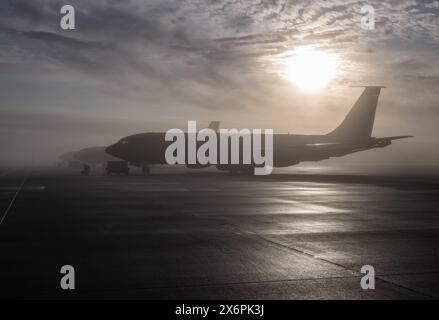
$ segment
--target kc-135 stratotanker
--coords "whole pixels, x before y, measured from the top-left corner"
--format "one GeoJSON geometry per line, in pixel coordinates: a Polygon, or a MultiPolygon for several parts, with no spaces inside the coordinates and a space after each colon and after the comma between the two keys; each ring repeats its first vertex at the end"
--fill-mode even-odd
{"type": "MultiPolygon", "coordinates": [[[[367,150],[389,146],[395,140],[413,137],[408,135],[374,138],[372,134],[378,100],[383,86],[366,86],[364,91],[340,125],[334,130],[324,135],[273,134],[273,167],[287,167],[306,161],[319,161],[333,157],[340,157],[350,154],[367,150]]],[[[165,153],[172,141],[165,140],[166,132],[153,132],[136,134],[125,137],[116,143],[106,148],[107,153],[118,158],[129,162],[130,164],[143,167],[145,174],[149,172],[150,165],[167,164],[165,153]]],[[[248,172],[253,170],[255,164],[222,164],[219,160],[215,166],[220,170],[235,172],[248,172]]],[[[210,165],[194,163],[186,165],[193,169],[203,168],[210,165]]],[[[209,128],[216,130],[218,135],[222,135],[218,130],[219,122],[213,122],[209,128]]]]}

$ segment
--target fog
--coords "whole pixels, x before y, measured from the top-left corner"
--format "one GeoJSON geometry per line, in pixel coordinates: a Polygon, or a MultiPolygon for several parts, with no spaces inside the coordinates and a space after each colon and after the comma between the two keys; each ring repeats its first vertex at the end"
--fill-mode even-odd
{"type": "Polygon", "coordinates": [[[224,128],[272,128],[276,133],[325,134],[337,126],[361,93],[361,89],[350,85],[386,85],[379,102],[373,136],[412,135],[416,138],[396,142],[388,148],[368,151],[341,159],[325,161],[323,165],[343,165],[348,163],[360,166],[432,165],[438,163],[439,69],[437,62],[439,50],[438,1],[368,1],[376,10],[376,30],[368,31],[359,28],[361,1],[274,1],[270,2],[250,1],[128,1],[121,3],[110,1],[70,1],[76,10],[76,30],[63,30],[59,27],[61,2],[57,1],[31,1],[17,0],[0,2],[0,165],[32,165],[55,164],[60,154],[92,146],[105,146],[133,133],[185,128],[190,119],[207,126],[210,120],[222,120],[224,128]],[[324,89],[313,92],[301,90],[284,77],[281,61],[297,47],[311,45],[320,50],[337,54],[341,62],[336,75],[324,89]]]}

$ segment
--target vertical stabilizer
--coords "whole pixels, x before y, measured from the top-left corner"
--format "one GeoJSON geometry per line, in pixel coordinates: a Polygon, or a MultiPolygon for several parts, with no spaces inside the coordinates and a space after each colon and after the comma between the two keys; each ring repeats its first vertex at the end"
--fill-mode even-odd
{"type": "Polygon", "coordinates": [[[386,88],[379,86],[367,86],[362,94],[344,120],[336,129],[327,135],[331,140],[344,141],[360,141],[369,139],[372,133],[378,100],[382,88],[386,88]]]}

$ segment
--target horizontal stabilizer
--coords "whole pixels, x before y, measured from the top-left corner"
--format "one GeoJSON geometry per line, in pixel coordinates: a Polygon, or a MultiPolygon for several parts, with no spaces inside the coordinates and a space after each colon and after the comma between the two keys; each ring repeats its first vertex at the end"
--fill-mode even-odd
{"type": "Polygon", "coordinates": [[[386,137],[378,138],[376,139],[383,140],[387,140],[391,141],[396,140],[409,138],[413,138],[415,136],[411,136],[405,135],[407,136],[400,136],[386,137]]]}
{"type": "Polygon", "coordinates": [[[220,128],[221,121],[212,121],[209,126],[208,129],[210,129],[216,132],[220,131],[219,130],[219,126],[220,128]]]}

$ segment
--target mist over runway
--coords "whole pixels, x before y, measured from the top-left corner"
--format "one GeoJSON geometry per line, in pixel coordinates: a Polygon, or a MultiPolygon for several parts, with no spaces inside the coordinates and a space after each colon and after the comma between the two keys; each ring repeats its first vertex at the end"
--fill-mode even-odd
{"type": "Polygon", "coordinates": [[[4,298],[25,297],[48,298],[97,298],[205,299],[426,299],[439,297],[439,258],[437,248],[439,237],[439,178],[394,175],[363,175],[343,173],[280,173],[265,177],[260,177],[211,172],[159,171],[150,176],[106,176],[98,174],[86,177],[65,169],[35,170],[3,170],[0,174],[0,205],[3,222],[0,226],[0,296],[4,298]],[[76,272],[76,290],[64,292],[59,287],[61,265],[74,265],[76,272]],[[362,290],[360,285],[362,265],[373,265],[376,272],[376,290],[362,290]]]}

